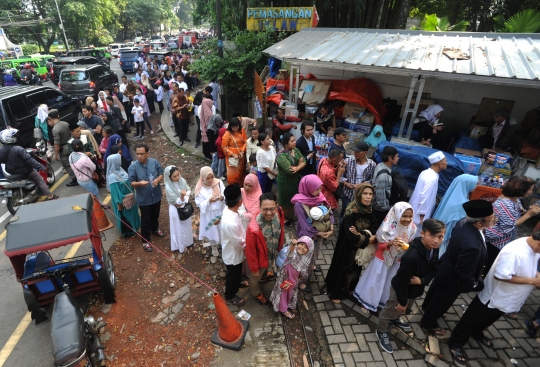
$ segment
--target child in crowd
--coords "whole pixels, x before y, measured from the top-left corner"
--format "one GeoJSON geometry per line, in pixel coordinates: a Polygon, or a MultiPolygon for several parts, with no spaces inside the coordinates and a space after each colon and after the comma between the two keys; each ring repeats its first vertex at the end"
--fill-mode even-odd
{"type": "Polygon", "coordinates": [[[256,175],[257,175],[257,161],[256,154],[251,154],[249,157],[250,169],[249,173],[256,175]]]}
{"type": "Polygon", "coordinates": [[[389,324],[394,325],[404,330],[409,330],[411,327],[409,323],[401,320],[400,315],[411,309],[415,299],[421,296],[426,288],[434,277],[438,267],[438,258],[439,247],[444,240],[446,227],[442,221],[430,218],[424,221],[419,237],[412,242],[401,259],[401,263],[397,273],[391,281],[390,294],[385,306],[380,313],[376,332],[380,345],[387,353],[393,353],[393,348],[389,340],[387,332],[389,324]]]}
{"type": "Polygon", "coordinates": [[[298,293],[298,288],[303,289],[307,286],[303,283],[306,283],[309,272],[314,248],[313,240],[309,236],[304,236],[295,241],[294,239],[289,249],[288,257],[283,266],[279,271],[277,279],[274,288],[270,297],[273,307],[276,312],[280,312],[289,319],[293,319],[295,316],[290,310],[296,310],[298,293]]]}
{"type": "Polygon", "coordinates": [[[140,103],[139,99],[138,98],[134,98],[134,106],[132,109],[132,114],[134,115],[134,119],[136,127],[136,135],[133,137],[143,139],[144,137],[144,128],[145,130],[144,121],[144,110],[140,103]]]}

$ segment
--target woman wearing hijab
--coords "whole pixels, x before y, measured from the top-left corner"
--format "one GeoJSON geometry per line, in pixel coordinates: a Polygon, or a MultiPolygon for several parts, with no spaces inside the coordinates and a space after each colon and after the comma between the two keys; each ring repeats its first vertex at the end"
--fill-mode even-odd
{"type": "Polygon", "coordinates": [[[179,253],[184,253],[185,249],[193,245],[192,225],[192,221],[191,217],[185,220],[180,220],[178,213],[177,208],[183,208],[189,201],[191,190],[187,184],[186,180],[182,177],[179,169],[175,166],[167,166],[164,171],[164,178],[167,201],[169,205],[170,234],[171,238],[171,251],[179,251],[179,253]]]}
{"type": "Polygon", "coordinates": [[[354,193],[354,199],[347,207],[342,221],[331,264],[326,277],[327,294],[334,303],[340,303],[340,300],[348,297],[353,290],[358,281],[361,271],[361,267],[356,264],[355,257],[357,250],[366,248],[372,239],[376,240],[372,234],[373,229],[372,210],[371,201],[374,194],[374,190],[370,183],[361,183],[354,193]]]}
{"type": "Polygon", "coordinates": [[[444,109],[439,105],[435,104],[428,107],[428,108],[420,113],[416,122],[415,123],[420,132],[421,144],[431,147],[431,141],[434,135],[443,129],[443,124],[437,123],[444,109]]]}
{"type": "Polygon", "coordinates": [[[199,240],[207,239],[212,247],[212,252],[215,257],[219,255],[217,244],[221,242],[220,229],[219,222],[223,211],[225,207],[224,200],[224,186],[221,180],[215,178],[211,168],[207,166],[201,168],[200,172],[200,176],[195,189],[195,202],[200,211],[199,240]]]}
{"type": "Polygon", "coordinates": [[[150,81],[145,73],[141,74],[141,82],[140,84],[146,88],[145,95],[147,103],[148,111],[149,115],[155,112],[154,97],[154,89],[150,81]]]}
{"type": "Polygon", "coordinates": [[[138,206],[134,197],[132,206],[128,208],[122,205],[126,195],[136,193],[130,182],[126,171],[121,166],[121,156],[118,154],[110,154],[107,159],[107,188],[110,193],[112,205],[117,221],[118,228],[120,228],[122,236],[132,236],[136,234],[141,224],[138,206]]]}
{"type": "Polygon", "coordinates": [[[245,132],[242,128],[239,119],[233,117],[230,121],[226,132],[223,136],[221,143],[222,149],[225,156],[225,162],[227,169],[227,181],[229,185],[237,183],[242,187],[246,171],[245,167],[246,163],[245,155],[247,138],[245,132]],[[231,159],[236,160],[236,164],[233,165],[231,159]]]}
{"type": "Polygon", "coordinates": [[[377,230],[376,237],[378,244],[378,248],[372,261],[371,261],[362,275],[354,291],[354,296],[362,305],[361,310],[364,314],[369,315],[370,311],[376,312],[378,307],[384,307],[389,296],[391,279],[395,276],[399,267],[399,261],[394,260],[389,267],[385,261],[384,253],[389,251],[391,246],[398,246],[402,243],[408,244],[415,238],[417,228],[413,221],[413,210],[410,204],[403,202],[398,202],[392,207],[381,225],[377,230]]]}
{"type": "Polygon", "coordinates": [[[119,146],[122,151],[122,157],[129,163],[127,164],[131,164],[132,160],[132,156],[131,155],[128,147],[124,144],[123,145],[123,141],[119,135],[115,134],[110,136],[108,145],[103,158],[106,163],[107,160],[109,155],[111,155],[111,148],[114,146],[119,146]]]}
{"type": "Polygon", "coordinates": [[[52,138],[52,127],[48,125],[47,120],[48,122],[48,117],[49,109],[46,104],[41,104],[38,108],[37,114],[35,118],[35,127],[40,128],[43,134],[43,138],[48,146],[47,153],[48,161],[52,158],[54,150],[54,142],[52,138]]]}
{"type": "Polygon", "coordinates": [[[446,224],[446,230],[445,237],[439,248],[439,257],[440,259],[445,252],[452,233],[452,231],[458,221],[464,218],[466,214],[462,206],[465,202],[469,201],[469,194],[476,189],[479,177],[467,174],[462,174],[454,179],[446,192],[432,217],[436,219],[440,220],[446,224]]]}
{"type": "Polygon", "coordinates": [[[121,166],[127,173],[129,168],[130,163],[122,156],[122,152],[121,147],[117,145],[112,145],[110,151],[110,155],[119,154],[121,157],[121,166]]]}
{"type": "Polygon", "coordinates": [[[289,319],[292,319],[296,316],[289,310],[296,310],[297,304],[298,288],[305,289],[305,283],[308,279],[310,266],[312,262],[314,247],[313,240],[307,236],[303,236],[290,246],[290,251],[286,260],[278,274],[270,299],[275,311],[280,312],[289,319]],[[289,287],[285,288],[280,287],[286,280],[289,284],[289,287]]]}
{"type": "Polygon", "coordinates": [[[243,187],[241,188],[242,198],[243,202],[240,210],[242,211],[241,215],[246,231],[249,224],[251,220],[254,216],[260,212],[260,205],[259,201],[262,191],[257,176],[253,174],[248,174],[245,179],[243,187]],[[245,209],[245,213],[241,208],[245,209]]]}
{"type": "Polygon", "coordinates": [[[83,142],[79,139],[73,139],[71,143],[72,151],[68,158],[69,163],[76,177],[78,184],[86,189],[92,195],[99,199],[99,193],[97,184],[92,178],[93,172],[96,171],[96,166],[88,156],[83,152],[84,146],[83,142]]]}
{"type": "Polygon", "coordinates": [[[370,146],[377,147],[380,142],[382,141],[386,141],[386,137],[383,131],[383,127],[380,125],[375,125],[375,126],[368,137],[364,142],[370,146]]]}
{"type": "MultiPolygon", "coordinates": [[[[211,99],[207,96],[203,94],[203,99],[199,109],[200,128],[201,132],[203,153],[207,159],[211,159],[211,156],[208,132],[208,125],[211,118],[213,114],[212,111],[213,103],[211,99]]],[[[214,140],[215,142],[215,135],[213,135],[214,140]]]]}
{"type": "Polygon", "coordinates": [[[209,153],[212,154],[217,152],[216,140],[217,140],[220,130],[223,125],[223,119],[221,115],[216,113],[217,114],[213,114],[209,121],[206,132],[208,139],[209,153]]]}
{"type": "Polygon", "coordinates": [[[98,94],[98,98],[97,102],[98,112],[100,116],[103,112],[110,112],[110,107],[107,105],[106,100],[107,95],[105,91],[100,91],[98,94]]]}

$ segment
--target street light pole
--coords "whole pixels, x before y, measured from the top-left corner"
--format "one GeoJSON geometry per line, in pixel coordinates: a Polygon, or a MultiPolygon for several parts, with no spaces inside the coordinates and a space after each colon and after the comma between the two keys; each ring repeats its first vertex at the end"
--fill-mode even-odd
{"type": "Polygon", "coordinates": [[[61,16],[58,5],[57,0],[55,0],[55,2],[59,18],[60,22],[60,29],[62,30],[65,44],[66,51],[69,51],[68,41],[67,38],[65,31],[65,30],[61,16]]]}
{"type": "MultiPolygon", "coordinates": [[[[218,47],[218,56],[223,59],[223,44],[221,26],[221,0],[216,0],[216,12],[217,24],[216,29],[217,27],[218,47]]],[[[225,89],[219,80],[220,90],[221,88],[220,95],[220,114],[225,117],[226,114],[226,106],[225,89]]]]}

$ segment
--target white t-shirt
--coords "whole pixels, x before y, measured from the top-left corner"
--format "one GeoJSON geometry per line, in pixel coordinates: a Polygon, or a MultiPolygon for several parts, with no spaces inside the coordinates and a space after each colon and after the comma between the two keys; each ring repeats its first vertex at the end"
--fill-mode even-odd
{"type": "Polygon", "coordinates": [[[525,302],[534,287],[532,285],[518,284],[512,284],[495,279],[495,277],[502,279],[511,279],[513,275],[522,277],[531,278],[536,277],[538,260],[540,259],[540,254],[535,253],[526,241],[527,237],[522,237],[511,242],[502,249],[486,277],[484,281],[484,288],[478,295],[481,302],[485,304],[489,301],[488,307],[498,309],[503,312],[510,313],[519,311],[525,302]]]}
{"type": "MultiPolygon", "coordinates": [[[[268,168],[274,170],[276,155],[275,148],[271,145],[270,148],[267,152],[262,148],[258,150],[256,154],[257,162],[257,168],[259,172],[266,172],[263,168],[268,168]]],[[[268,174],[272,180],[275,176],[268,174]]]]}
{"type": "Polygon", "coordinates": [[[119,89],[120,91],[123,95],[123,102],[129,102],[129,98],[125,93],[126,87],[127,89],[127,84],[122,83],[119,85],[119,89]]]}
{"type": "Polygon", "coordinates": [[[135,122],[139,122],[143,121],[143,116],[144,112],[143,107],[139,105],[140,106],[135,106],[132,108],[132,112],[134,112],[134,120],[135,122]]]}
{"type": "Polygon", "coordinates": [[[366,163],[362,165],[357,164],[356,167],[356,180],[355,184],[363,182],[363,175],[365,170],[368,166],[369,165],[369,161],[366,161],[366,163]]]}

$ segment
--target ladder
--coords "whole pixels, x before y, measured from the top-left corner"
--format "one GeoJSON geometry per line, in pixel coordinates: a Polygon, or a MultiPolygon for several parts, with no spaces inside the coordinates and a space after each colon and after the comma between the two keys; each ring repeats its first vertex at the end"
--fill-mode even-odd
{"type": "Polygon", "coordinates": [[[402,137],[408,115],[411,114],[410,122],[408,127],[406,136],[405,140],[409,142],[411,134],[413,125],[421,99],[421,98],[425,83],[425,79],[422,75],[414,74],[412,78],[402,119],[400,128],[398,136],[398,139],[402,139],[402,137]],[[409,108],[415,89],[417,83],[419,83],[417,94],[415,101],[414,108],[409,108]]]}

